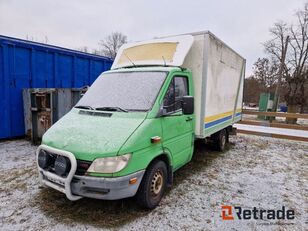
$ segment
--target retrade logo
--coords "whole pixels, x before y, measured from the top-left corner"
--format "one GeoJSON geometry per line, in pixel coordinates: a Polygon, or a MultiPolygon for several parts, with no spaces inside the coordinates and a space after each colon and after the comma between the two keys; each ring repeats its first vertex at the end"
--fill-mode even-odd
{"type": "Polygon", "coordinates": [[[234,218],[232,214],[232,206],[224,205],[222,207],[221,205],[222,211],[221,215],[223,220],[234,220],[234,218]]]}
{"type": "Polygon", "coordinates": [[[286,209],[283,205],[281,209],[259,209],[255,207],[254,206],[251,210],[250,208],[245,208],[245,209],[240,206],[221,205],[221,210],[222,208],[221,214],[222,220],[235,220],[235,218],[238,220],[291,220],[295,219],[295,211],[292,209],[286,209]]]}

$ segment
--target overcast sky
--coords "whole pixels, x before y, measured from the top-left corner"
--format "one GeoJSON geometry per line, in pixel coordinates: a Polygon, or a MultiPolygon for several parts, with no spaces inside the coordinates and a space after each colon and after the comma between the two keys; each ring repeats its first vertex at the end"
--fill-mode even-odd
{"type": "Polygon", "coordinates": [[[209,30],[215,34],[247,59],[247,75],[252,74],[252,65],[258,57],[263,56],[262,42],[266,41],[269,37],[269,29],[278,19],[290,22],[294,19],[294,12],[298,9],[302,8],[306,0],[194,0],[187,1],[181,0],[168,1],[158,0],[149,1],[133,0],[34,0],[0,0],[0,34],[25,39],[27,35],[38,41],[44,41],[46,35],[50,44],[71,48],[77,48],[83,46],[87,46],[91,49],[98,47],[98,41],[114,31],[119,31],[128,36],[129,41],[144,40],[159,36],[171,35],[205,30],[209,30]]]}

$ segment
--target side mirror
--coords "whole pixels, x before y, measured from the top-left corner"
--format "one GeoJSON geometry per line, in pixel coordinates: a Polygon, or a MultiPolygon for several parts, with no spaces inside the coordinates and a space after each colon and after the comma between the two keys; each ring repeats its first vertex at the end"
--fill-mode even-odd
{"type": "Polygon", "coordinates": [[[183,96],[182,101],[182,106],[183,114],[186,115],[190,115],[194,113],[194,97],[192,96],[183,96]]]}

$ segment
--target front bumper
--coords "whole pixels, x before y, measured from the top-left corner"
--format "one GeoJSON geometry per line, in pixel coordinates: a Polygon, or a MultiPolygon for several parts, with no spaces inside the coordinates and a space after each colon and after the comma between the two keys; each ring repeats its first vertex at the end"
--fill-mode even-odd
{"type": "Polygon", "coordinates": [[[126,176],[121,177],[109,178],[101,177],[81,176],[75,175],[76,170],[77,166],[77,162],[75,157],[72,153],[65,151],[57,149],[44,145],[40,145],[38,148],[36,153],[38,158],[39,151],[42,149],[48,152],[63,156],[68,157],[71,163],[71,167],[70,171],[66,177],[62,177],[41,168],[38,165],[39,177],[42,183],[63,193],[67,196],[68,199],[73,201],[86,197],[98,199],[113,200],[125,198],[134,196],[137,191],[145,171],[143,170],[134,173],[126,176]],[[137,178],[137,182],[133,184],[129,184],[129,180],[133,178],[137,178]]]}
{"type": "Polygon", "coordinates": [[[144,174],[144,170],[125,176],[121,177],[109,178],[98,177],[80,176],[75,176],[72,181],[71,185],[71,189],[72,193],[81,196],[99,199],[112,200],[125,198],[134,196],[137,191],[141,181],[144,174]],[[137,182],[134,184],[129,184],[129,180],[133,178],[138,178],[137,182]]]}

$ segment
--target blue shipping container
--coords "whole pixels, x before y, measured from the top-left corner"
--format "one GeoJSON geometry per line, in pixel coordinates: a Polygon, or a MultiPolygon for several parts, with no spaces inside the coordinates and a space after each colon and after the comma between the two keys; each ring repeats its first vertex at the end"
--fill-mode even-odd
{"type": "Polygon", "coordinates": [[[88,85],[91,85],[101,72],[109,70],[112,64],[113,60],[105,57],[85,53],[64,48],[2,36],[0,35],[0,130],[0,139],[21,136],[25,135],[24,117],[22,95],[22,88],[77,88],[88,85]]]}

